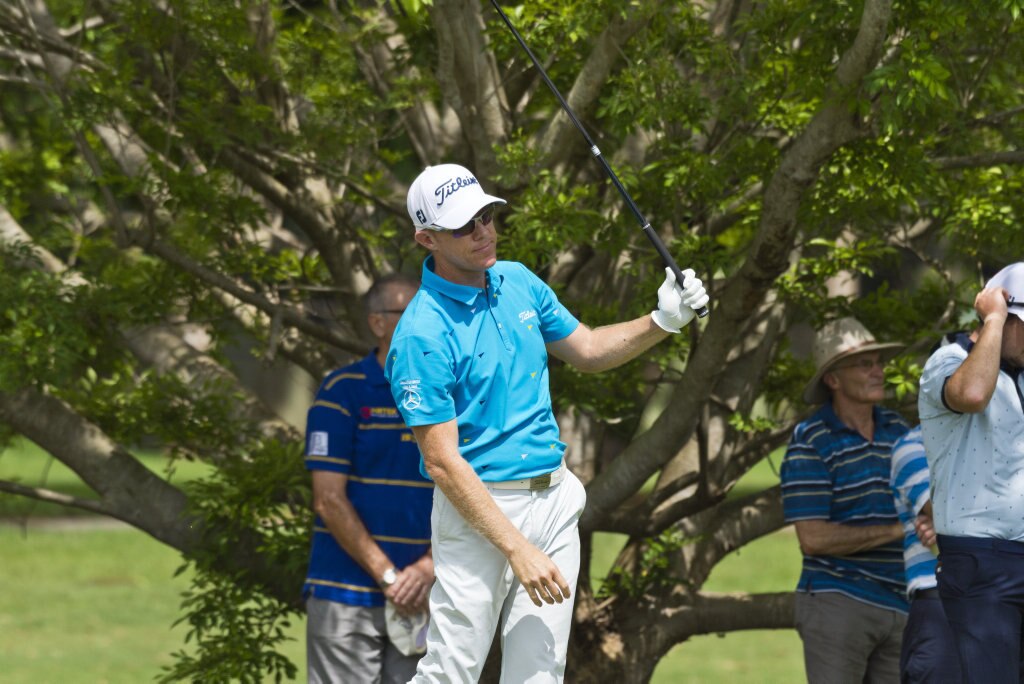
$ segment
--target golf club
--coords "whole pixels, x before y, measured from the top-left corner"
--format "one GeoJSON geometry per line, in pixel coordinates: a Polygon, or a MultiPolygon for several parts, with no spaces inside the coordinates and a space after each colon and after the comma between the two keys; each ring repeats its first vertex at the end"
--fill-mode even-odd
{"type": "MultiPolygon", "coordinates": [[[[643,215],[609,164],[601,154],[599,149],[537,59],[511,21],[498,4],[497,0],[491,0],[491,3],[530,59],[550,89],[558,99],[563,109],[589,145],[592,155],[598,160],[634,215],[644,233],[660,255],[666,266],[670,268],[675,275],[677,284],[681,287],[685,279],[680,269],[663,242],[643,215]]],[[[696,312],[699,317],[706,317],[709,312],[705,305],[696,312]]]]}

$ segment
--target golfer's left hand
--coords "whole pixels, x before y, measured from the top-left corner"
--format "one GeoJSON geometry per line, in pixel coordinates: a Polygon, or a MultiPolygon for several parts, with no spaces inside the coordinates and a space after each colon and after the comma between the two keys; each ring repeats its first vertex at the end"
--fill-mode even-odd
{"type": "Polygon", "coordinates": [[[525,542],[508,556],[511,568],[523,586],[531,600],[537,606],[542,606],[544,602],[548,604],[561,603],[572,596],[569,585],[553,561],[535,546],[525,542]]]}
{"type": "Polygon", "coordinates": [[[682,288],[677,284],[674,272],[666,266],[666,278],[658,291],[658,309],[651,313],[652,318],[657,325],[667,332],[677,333],[695,317],[696,310],[706,305],[709,299],[702,282],[691,268],[682,271],[684,278],[682,288]]]}

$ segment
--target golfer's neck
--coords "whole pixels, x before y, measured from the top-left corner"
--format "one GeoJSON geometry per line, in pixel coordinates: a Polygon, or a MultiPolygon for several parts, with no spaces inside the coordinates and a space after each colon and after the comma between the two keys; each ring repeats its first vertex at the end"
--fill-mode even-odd
{"type": "Polygon", "coordinates": [[[483,289],[486,285],[486,271],[467,270],[456,267],[448,261],[435,255],[434,271],[436,275],[450,282],[461,285],[483,289]]]}

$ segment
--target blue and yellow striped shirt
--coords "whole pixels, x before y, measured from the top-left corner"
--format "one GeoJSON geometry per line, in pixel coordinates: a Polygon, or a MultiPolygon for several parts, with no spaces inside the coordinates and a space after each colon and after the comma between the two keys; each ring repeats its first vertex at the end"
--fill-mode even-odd
{"type": "MultiPolygon", "coordinates": [[[[327,470],[347,475],[346,494],[370,534],[399,570],[420,558],[429,546],[433,484],[421,476],[419,469],[420,454],[411,431],[404,423],[393,401],[389,386],[375,357],[373,353],[361,361],[333,372],[325,378],[308,413],[306,435],[306,466],[308,470],[327,470]]],[[[384,606],[385,599],[378,585],[340,546],[317,515],[312,536],[310,563],[302,595],[358,606],[384,606]]]]}

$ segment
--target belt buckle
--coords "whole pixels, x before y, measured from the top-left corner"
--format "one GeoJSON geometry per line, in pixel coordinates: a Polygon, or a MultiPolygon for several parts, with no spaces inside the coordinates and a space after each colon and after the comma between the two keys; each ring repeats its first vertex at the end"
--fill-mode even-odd
{"type": "Polygon", "coordinates": [[[546,489],[550,486],[551,478],[551,474],[549,473],[544,475],[536,477],[530,479],[529,491],[537,491],[546,489]]]}

